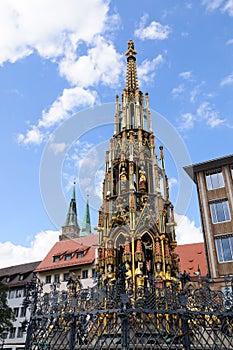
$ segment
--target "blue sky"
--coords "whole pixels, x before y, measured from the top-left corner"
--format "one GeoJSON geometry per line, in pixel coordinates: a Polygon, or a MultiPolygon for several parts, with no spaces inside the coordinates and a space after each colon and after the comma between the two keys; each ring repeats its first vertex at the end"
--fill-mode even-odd
{"type": "MultiPolygon", "coordinates": [[[[0,99],[1,131],[1,225],[0,262],[2,266],[41,259],[58,237],[57,231],[64,222],[67,202],[71,195],[71,189],[74,178],[77,182],[79,221],[81,226],[86,196],[89,192],[93,227],[95,226],[102,178],[104,153],[113,130],[114,104],[116,94],[120,95],[125,85],[125,53],[128,40],[133,38],[137,52],[137,62],[140,88],[145,94],[148,90],[151,110],[159,113],[152,130],[159,139],[157,122],[164,120],[171,133],[157,142],[157,148],[161,141],[164,145],[172,139],[175,151],[169,149],[165,151],[167,172],[170,179],[172,200],[175,204],[182,189],[176,163],[187,165],[187,161],[195,163],[227,155],[232,153],[233,107],[233,2],[229,0],[175,1],[123,1],[87,0],[82,3],[72,0],[29,1],[3,0],[0,4],[0,99]],[[179,135],[185,144],[186,156],[175,148],[179,135]],[[64,137],[66,141],[59,139],[60,132],[64,137]]],[[[186,198],[183,212],[178,212],[177,219],[184,218],[177,228],[180,243],[201,240],[199,212],[195,190],[186,198]]]]}

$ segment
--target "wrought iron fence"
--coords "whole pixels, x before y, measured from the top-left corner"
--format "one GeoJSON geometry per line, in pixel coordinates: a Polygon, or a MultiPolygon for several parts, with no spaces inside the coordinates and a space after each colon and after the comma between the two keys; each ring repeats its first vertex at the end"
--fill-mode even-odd
{"type": "Polygon", "coordinates": [[[95,287],[83,290],[77,281],[70,280],[68,284],[68,291],[59,291],[55,286],[50,293],[43,293],[43,287],[39,281],[32,281],[27,290],[25,301],[25,306],[31,305],[31,318],[27,326],[27,337],[25,350],[38,350],[43,349],[58,350],[91,349],[93,350],[112,349],[132,350],[137,349],[201,349],[228,350],[233,349],[233,300],[232,289],[227,287],[224,293],[211,289],[208,283],[201,284],[198,288],[194,288],[193,284],[183,283],[184,288],[180,289],[180,284],[176,282],[162,289],[144,290],[141,297],[136,300],[126,292],[124,279],[120,275],[113,286],[108,285],[102,286],[97,282],[95,287]]]}

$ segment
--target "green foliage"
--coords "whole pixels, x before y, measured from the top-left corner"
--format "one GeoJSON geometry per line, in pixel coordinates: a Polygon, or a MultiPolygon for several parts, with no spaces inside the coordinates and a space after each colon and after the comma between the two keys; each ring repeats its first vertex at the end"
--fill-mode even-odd
{"type": "Polygon", "coordinates": [[[9,307],[7,298],[8,286],[1,282],[0,283],[0,338],[2,333],[5,330],[11,330],[9,329],[13,326],[11,322],[15,320],[15,318],[14,314],[11,308],[9,307]]]}

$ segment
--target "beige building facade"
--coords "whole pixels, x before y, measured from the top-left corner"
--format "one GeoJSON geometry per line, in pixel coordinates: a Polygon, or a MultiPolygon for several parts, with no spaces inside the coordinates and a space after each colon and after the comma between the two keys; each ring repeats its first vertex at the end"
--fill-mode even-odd
{"type": "Polygon", "coordinates": [[[192,179],[197,184],[198,197],[203,228],[204,240],[210,278],[214,280],[215,284],[220,288],[225,277],[233,276],[233,155],[232,155],[185,167],[185,170],[192,179]]]}

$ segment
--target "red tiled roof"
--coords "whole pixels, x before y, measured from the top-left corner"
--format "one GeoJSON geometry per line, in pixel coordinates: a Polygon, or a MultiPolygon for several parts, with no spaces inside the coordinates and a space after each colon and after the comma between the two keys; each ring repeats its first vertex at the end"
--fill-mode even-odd
{"type": "Polygon", "coordinates": [[[45,271],[50,270],[57,269],[65,267],[82,265],[89,264],[93,263],[95,259],[95,249],[93,246],[98,244],[98,235],[94,234],[90,234],[90,235],[73,239],[60,241],[55,243],[55,244],[44,259],[35,270],[35,272],[45,271]],[[77,258],[76,253],[79,252],[85,252],[84,256],[77,258]],[[65,260],[65,255],[72,254],[72,258],[69,260],[65,260]],[[58,262],[54,262],[54,256],[60,256],[60,260],[58,262]]]}
{"type": "Polygon", "coordinates": [[[191,277],[197,275],[193,272],[197,272],[199,267],[202,276],[206,276],[208,272],[207,268],[207,264],[205,250],[203,241],[199,243],[194,243],[190,244],[178,245],[176,249],[176,253],[179,255],[180,261],[180,272],[183,273],[185,269],[188,274],[189,272],[191,277]]]}

